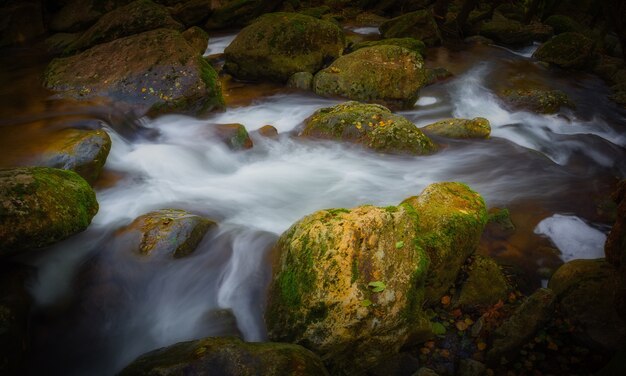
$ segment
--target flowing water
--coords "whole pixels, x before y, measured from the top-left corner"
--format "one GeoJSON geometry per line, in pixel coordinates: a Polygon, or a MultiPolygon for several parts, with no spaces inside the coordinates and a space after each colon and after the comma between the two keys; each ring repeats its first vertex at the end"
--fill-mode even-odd
{"type": "MultiPolygon", "coordinates": [[[[424,88],[414,109],[399,112],[419,126],[448,117],[487,117],[492,123],[492,137],[487,140],[461,140],[435,139],[442,147],[435,155],[414,157],[382,155],[351,145],[325,141],[304,141],[293,137],[304,120],[317,109],[341,102],[268,84],[224,83],[227,109],[202,119],[179,115],[137,119],[99,103],[79,104],[46,99],[49,94],[38,86],[43,65],[32,59],[34,67],[15,69],[2,79],[2,135],[0,165],[26,165],[45,142],[46,137],[65,126],[104,127],[114,142],[102,177],[96,186],[100,209],[88,230],[54,246],[20,257],[20,261],[35,266],[38,274],[28,285],[37,303],[32,327],[33,341],[29,373],[109,375],[115,373],[142,353],[180,341],[214,335],[240,335],[248,341],[262,341],[267,338],[262,318],[267,284],[270,278],[269,253],[279,235],[301,217],[320,209],[363,205],[395,205],[434,182],[461,180],[483,195],[489,207],[508,207],[518,231],[508,239],[485,236],[479,249],[524,272],[532,289],[542,283],[540,270],[556,268],[566,259],[601,256],[610,218],[601,209],[618,177],[626,176],[626,113],[607,100],[608,90],[600,80],[587,74],[550,70],[529,58],[533,48],[516,51],[488,46],[474,46],[451,50],[443,48],[429,50],[427,65],[445,67],[456,75],[450,81],[424,88]],[[216,220],[220,227],[206,235],[196,252],[186,258],[140,257],[129,250],[129,237],[116,231],[143,213],[162,208],[182,208],[216,220]],[[505,109],[493,92],[510,84],[521,86],[538,81],[566,92],[578,107],[553,116],[505,109]],[[255,146],[249,151],[231,151],[210,137],[212,124],[240,122],[251,132],[255,146]],[[277,139],[264,138],[253,132],[269,123],[281,133],[277,139]]],[[[232,33],[212,39],[205,55],[220,53],[233,37],[232,33]]]]}

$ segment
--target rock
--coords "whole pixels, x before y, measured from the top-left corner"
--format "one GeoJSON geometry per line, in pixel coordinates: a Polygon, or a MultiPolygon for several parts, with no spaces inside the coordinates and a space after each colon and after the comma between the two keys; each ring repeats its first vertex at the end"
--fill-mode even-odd
{"type": "Polygon", "coordinates": [[[177,258],[183,257],[193,253],[209,229],[217,225],[214,221],[193,214],[183,210],[175,209],[164,209],[151,212],[143,215],[137,218],[129,225],[122,230],[122,232],[138,231],[141,235],[140,241],[135,248],[139,254],[154,256],[167,255],[177,258]]]}
{"type": "Polygon", "coordinates": [[[558,299],[560,310],[566,320],[570,320],[576,329],[572,334],[580,340],[590,345],[600,346],[606,350],[615,350],[626,337],[626,321],[619,317],[615,304],[616,291],[620,288],[619,276],[615,268],[601,258],[597,260],[573,260],[560,267],[553,275],[549,282],[549,288],[553,289],[558,299]]]}
{"type": "Polygon", "coordinates": [[[564,15],[551,15],[543,22],[547,25],[551,26],[555,35],[561,34],[567,32],[579,32],[586,29],[585,27],[576,21],[569,17],[564,15]]]}
{"type": "Polygon", "coordinates": [[[488,368],[482,363],[472,359],[468,358],[466,359],[461,359],[459,362],[458,376],[480,376],[484,375],[488,368]]]}
{"type": "Polygon", "coordinates": [[[430,184],[419,196],[410,197],[403,201],[415,208],[420,217],[419,226],[422,235],[420,242],[421,247],[430,255],[431,262],[425,297],[428,302],[438,302],[440,297],[444,295],[454,283],[460,269],[467,259],[476,249],[488,218],[484,201],[480,195],[472,190],[466,184],[451,182],[430,184]]]}
{"type": "Polygon", "coordinates": [[[468,43],[480,45],[490,45],[496,43],[492,39],[479,35],[474,35],[476,36],[471,36],[464,39],[465,42],[468,43]]]}
{"type": "Polygon", "coordinates": [[[167,29],[157,29],[96,46],[79,54],[70,57],[54,59],[47,67],[44,84],[48,88],[56,92],[59,97],[78,99],[89,99],[95,97],[106,97],[111,100],[120,102],[152,115],[169,112],[179,112],[197,114],[205,113],[214,108],[223,106],[224,102],[222,96],[220,83],[214,70],[185,40],[179,32],[167,29]]]}
{"type": "Polygon", "coordinates": [[[183,32],[182,35],[191,47],[200,54],[204,54],[207,49],[209,41],[209,35],[203,30],[197,26],[193,26],[183,32]]]}
{"type": "Polygon", "coordinates": [[[28,337],[29,317],[32,304],[32,299],[27,291],[26,284],[29,279],[33,277],[34,271],[22,265],[9,263],[3,263],[0,267],[0,373],[6,375],[17,375],[23,372],[30,342],[28,337]]]}
{"type": "Polygon", "coordinates": [[[567,32],[558,35],[552,38],[538,48],[532,56],[538,60],[543,61],[564,68],[581,69],[590,65],[594,51],[594,44],[592,40],[579,33],[571,32],[567,32]]]}
{"type": "Polygon", "coordinates": [[[270,376],[293,375],[312,376],[329,375],[319,357],[301,346],[282,343],[247,343],[233,337],[222,337],[218,338],[208,338],[192,341],[182,342],[144,354],[120,372],[119,376],[146,375],[183,375],[217,374],[227,376],[250,375],[266,375],[270,376]]]}
{"type": "Polygon", "coordinates": [[[98,204],[94,192],[86,181],[77,174],[71,171],[40,167],[0,169],[0,256],[24,250],[43,247],[68,237],[87,228],[98,209],[98,204]]]}
{"type": "Polygon", "coordinates": [[[0,48],[10,46],[23,44],[29,42],[45,33],[44,21],[43,18],[42,5],[40,1],[24,0],[12,2],[3,2],[0,6],[0,48]]]}
{"type": "Polygon", "coordinates": [[[421,41],[413,38],[391,38],[374,41],[366,41],[358,43],[352,45],[352,50],[355,51],[362,48],[384,45],[391,45],[395,46],[402,47],[415,52],[423,56],[425,52],[426,48],[425,44],[421,41]]]}
{"type": "Polygon", "coordinates": [[[525,26],[525,25],[518,21],[508,19],[504,17],[499,17],[495,16],[492,20],[481,25],[479,33],[483,36],[493,40],[498,43],[509,45],[523,45],[532,43],[533,38],[530,31],[525,26]]]}
{"type": "Polygon", "coordinates": [[[563,107],[575,108],[575,106],[566,94],[559,90],[537,89],[506,89],[501,93],[501,97],[507,105],[514,109],[528,110],[540,114],[550,114],[557,113],[563,107]]]}
{"type": "Polygon", "coordinates": [[[418,371],[413,375],[416,376],[439,376],[439,374],[434,370],[430,368],[426,367],[422,367],[418,369],[418,371]]]}
{"type": "Polygon", "coordinates": [[[480,117],[472,119],[445,119],[422,127],[423,131],[444,137],[464,139],[469,138],[488,138],[490,134],[491,129],[489,121],[487,119],[480,117]]]}
{"type": "Polygon", "coordinates": [[[448,78],[453,77],[453,74],[445,68],[441,67],[435,68],[426,68],[426,85],[430,85],[447,80],[448,78]]]}
{"type": "Polygon", "coordinates": [[[253,148],[253,143],[246,129],[242,124],[234,123],[230,124],[216,124],[213,129],[215,136],[219,139],[232,150],[243,150],[253,148]]]}
{"type": "Polygon", "coordinates": [[[272,139],[274,139],[278,137],[278,131],[274,126],[270,125],[265,125],[259,129],[258,132],[261,136],[272,139]]]}
{"type": "Polygon", "coordinates": [[[325,359],[331,373],[355,374],[372,367],[398,351],[408,340],[418,342],[430,336],[431,326],[423,310],[425,296],[431,286],[452,284],[461,266],[456,260],[476,240],[470,253],[474,251],[483,226],[484,206],[481,197],[460,183],[440,183],[429,186],[421,194],[396,207],[361,206],[350,210],[344,209],[322,210],[305,217],[289,228],[279,239],[274,251],[273,279],[270,285],[265,319],[270,339],[302,344],[325,359]],[[445,276],[437,275],[444,270],[445,276]]]}
{"type": "Polygon", "coordinates": [[[626,267],[626,178],[619,183],[617,188],[611,197],[617,205],[616,219],[607,238],[605,245],[605,252],[607,261],[617,268],[622,267],[626,267]]]}
{"type": "Polygon", "coordinates": [[[37,165],[48,167],[59,168],[73,171],[77,173],[90,183],[95,182],[99,176],[105,163],[111,147],[111,139],[105,131],[101,130],[89,130],[67,129],[55,135],[50,141],[46,150],[37,160],[37,165]]]}
{"type": "Polygon", "coordinates": [[[508,361],[512,360],[523,345],[534,336],[537,331],[548,321],[554,310],[554,304],[556,297],[555,293],[551,290],[542,288],[537,290],[522,303],[507,320],[502,323],[492,334],[492,347],[487,354],[487,359],[490,363],[497,364],[501,364],[503,358],[508,361]]]}
{"type": "Polygon", "coordinates": [[[368,370],[367,375],[370,376],[394,376],[413,375],[419,368],[419,360],[407,352],[401,352],[383,360],[373,368],[368,370]]]}
{"type": "Polygon", "coordinates": [[[49,24],[50,30],[60,32],[76,32],[84,29],[92,25],[104,14],[113,10],[118,7],[129,3],[133,0],[111,0],[107,1],[97,0],[68,0],[65,4],[58,12],[51,17],[49,24]]]}
{"type": "Polygon", "coordinates": [[[171,10],[172,16],[186,26],[196,26],[206,21],[212,11],[212,4],[216,2],[213,0],[190,0],[175,5],[171,10]]]}
{"type": "Polygon", "coordinates": [[[315,75],[313,83],[313,89],[316,94],[323,96],[339,96],[364,102],[372,102],[384,104],[391,107],[407,109],[413,107],[419,95],[419,91],[426,83],[426,72],[422,57],[414,52],[398,46],[382,45],[373,47],[363,48],[341,57],[332,63],[329,67],[322,70],[315,75]]]}
{"type": "Polygon", "coordinates": [[[373,26],[377,27],[381,25],[381,24],[389,19],[377,14],[369,12],[363,12],[358,14],[355,18],[355,23],[360,26],[373,26]]]}
{"type": "Polygon", "coordinates": [[[265,13],[271,12],[283,1],[277,0],[228,0],[226,1],[221,1],[218,6],[214,8],[210,16],[205,25],[206,29],[216,29],[228,27],[241,26],[245,25],[265,13]]]}
{"type": "Polygon", "coordinates": [[[343,32],[337,25],[308,16],[292,13],[272,13],[263,16],[253,23],[241,30],[237,36],[224,52],[225,60],[224,69],[234,76],[241,79],[258,80],[264,79],[281,82],[286,82],[294,73],[301,72],[315,73],[326,63],[335,59],[341,55],[345,44],[345,37],[343,32]]]}
{"type": "Polygon", "coordinates": [[[80,33],[57,33],[52,35],[45,40],[45,44],[47,51],[52,54],[57,55],[61,54],[73,43],[80,37],[80,33]]]}
{"type": "Polygon", "coordinates": [[[182,31],[183,26],[172,18],[166,8],[156,4],[149,0],[136,0],[128,5],[118,8],[104,15],[92,26],[86,31],[73,43],[68,48],[66,52],[71,53],[84,50],[95,45],[112,41],[119,38],[161,28],[172,29],[182,31]]]}
{"type": "Polygon", "coordinates": [[[515,4],[501,4],[495,8],[495,12],[496,12],[509,19],[521,22],[524,20],[525,15],[525,11],[523,6],[515,4]]]}
{"type": "Polygon", "coordinates": [[[619,58],[614,57],[604,54],[599,54],[598,57],[594,63],[593,72],[604,80],[610,83],[615,83],[615,78],[617,78],[617,73],[624,68],[624,60],[619,58]]]}
{"type": "Polygon", "coordinates": [[[325,15],[331,12],[331,8],[329,6],[323,5],[324,6],[315,7],[300,9],[298,13],[316,18],[320,19],[325,15]]]}
{"type": "Polygon", "coordinates": [[[403,117],[392,113],[384,106],[354,102],[346,102],[335,106],[321,109],[315,112],[312,116],[305,120],[305,125],[300,136],[309,138],[338,140],[356,143],[379,152],[421,155],[434,152],[436,147],[429,138],[422,133],[415,125],[403,117]]]}
{"type": "Polygon", "coordinates": [[[489,215],[489,220],[487,224],[485,229],[485,233],[492,238],[506,239],[510,236],[515,232],[516,228],[511,218],[510,213],[508,209],[496,208],[491,208],[488,213],[489,215]]]}
{"type": "Polygon", "coordinates": [[[293,88],[310,91],[312,88],[313,74],[309,72],[297,72],[292,75],[289,79],[287,83],[287,87],[293,88]]]}
{"type": "Polygon", "coordinates": [[[464,308],[487,307],[495,304],[500,300],[505,301],[510,289],[506,279],[497,263],[492,259],[488,257],[477,255],[468,267],[466,280],[462,285],[459,298],[456,305],[464,308]]]}
{"type": "Polygon", "coordinates": [[[382,23],[379,28],[383,38],[403,38],[408,37],[423,41],[428,46],[433,46],[441,44],[441,38],[438,27],[430,10],[420,10],[399,16],[382,23]]]}

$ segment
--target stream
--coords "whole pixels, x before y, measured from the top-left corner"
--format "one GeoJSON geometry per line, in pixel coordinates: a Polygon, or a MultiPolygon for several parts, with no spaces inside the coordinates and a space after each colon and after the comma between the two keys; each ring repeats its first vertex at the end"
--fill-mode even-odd
{"type": "MultiPolygon", "coordinates": [[[[546,283],[541,269],[553,270],[565,260],[603,257],[603,245],[611,223],[600,211],[618,178],[626,176],[626,112],[606,98],[610,91],[599,78],[582,72],[565,72],[547,68],[529,57],[536,46],[518,50],[476,45],[428,50],[427,66],[444,66],[455,75],[450,80],[424,88],[414,109],[398,112],[420,127],[446,117],[485,117],[491,121],[492,137],[485,140],[454,140],[432,137],[442,148],[434,155],[413,157],[378,154],[353,145],[327,141],[305,141],[293,137],[306,118],[318,109],[343,102],[274,85],[230,83],[223,88],[228,108],[202,119],[179,115],[132,119],[123,115],[111,116],[96,103],[80,105],[49,99],[49,94],[38,85],[46,60],[32,58],[32,64],[5,69],[0,90],[1,166],[27,165],[49,135],[68,126],[103,127],[111,136],[113,146],[96,189],[100,210],[87,230],[53,246],[19,257],[19,261],[35,267],[36,277],[28,284],[37,304],[32,326],[33,348],[28,374],[112,375],[143,353],[178,342],[209,336],[240,335],[247,341],[266,341],[263,317],[265,291],[271,276],[269,253],[278,236],[297,220],[319,209],[367,205],[394,206],[436,181],[464,181],[483,196],[488,207],[508,208],[518,231],[508,240],[482,239],[480,251],[526,272],[531,289],[546,283]],[[127,249],[128,238],[115,232],[138,216],[162,208],[181,208],[216,220],[220,226],[208,233],[194,254],[180,259],[139,257],[127,249]],[[552,116],[506,109],[494,93],[509,82],[541,82],[567,93],[577,107],[552,116]],[[210,127],[216,123],[244,123],[255,144],[251,150],[234,152],[210,137],[210,127]],[[254,131],[269,123],[280,131],[277,139],[263,138],[254,131]]],[[[235,35],[227,34],[212,38],[205,55],[221,53],[235,35]]],[[[369,27],[354,32],[372,33],[369,27]]]]}

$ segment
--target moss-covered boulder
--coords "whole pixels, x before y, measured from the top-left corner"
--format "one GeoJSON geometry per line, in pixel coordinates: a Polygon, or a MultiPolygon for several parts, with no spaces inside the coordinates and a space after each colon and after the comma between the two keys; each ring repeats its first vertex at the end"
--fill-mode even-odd
{"type": "Polygon", "coordinates": [[[534,58],[564,68],[581,69],[590,65],[594,51],[594,41],[581,34],[574,32],[566,32],[553,37],[538,48],[533,55],[534,58]]]}
{"type": "Polygon", "coordinates": [[[434,134],[442,137],[463,139],[470,138],[488,138],[491,131],[490,123],[487,119],[480,117],[472,119],[460,119],[454,118],[442,120],[425,126],[421,129],[429,134],[434,134]]]}
{"type": "Polygon", "coordinates": [[[51,31],[68,32],[76,32],[87,28],[92,25],[104,14],[113,10],[118,7],[125,5],[133,1],[131,0],[69,0],[64,2],[64,6],[51,16],[48,25],[51,31]]]}
{"type": "Polygon", "coordinates": [[[305,120],[305,126],[299,136],[309,138],[338,140],[356,143],[379,152],[419,155],[427,154],[435,151],[436,147],[430,139],[426,136],[412,123],[403,117],[392,113],[385,107],[373,104],[364,104],[357,102],[347,102],[335,106],[321,109],[315,112],[312,116],[305,120]]]}
{"type": "Polygon", "coordinates": [[[332,209],[319,211],[303,218],[281,235],[275,248],[273,276],[269,289],[267,310],[265,317],[270,339],[301,344],[322,356],[332,373],[357,374],[375,365],[384,358],[397,352],[407,340],[423,340],[430,335],[430,325],[423,311],[424,299],[433,280],[439,285],[452,283],[462,264],[455,261],[461,255],[465,255],[470,242],[474,251],[483,226],[484,205],[481,197],[460,183],[441,183],[431,185],[420,195],[396,207],[363,206],[352,209],[332,209]],[[445,268],[444,283],[437,274],[445,268]],[[433,198],[443,198],[444,202],[432,202],[433,198]]]}
{"type": "Polygon", "coordinates": [[[316,94],[323,96],[337,96],[365,102],[381,103],[394,108],[411,108],[415,103],[419,95],[419,90],[427,83],[426,71],[421,55],[401,47],[388,45],[382,45],[373,47],[363,48],[339,58],[328,67],[318,72],[314,77],[313,88],[316,94]]]}
{"type": "Polygon", "coordinates": [[[379,29],[383,38],[404,38],[409,37],[423,41],[428,46],[434,46],[441,43],[441,36],[438,27],[430,10],[420,10],[399,16],[384,22],[380,25],[379,29]]]}
{"type": "Polygon", "coordinates": [[[168,28],[180,31],[183,29],[183,25],[173,19],[167,9],[163,6],[156,4],[149,0],[136,0],[128,5],[118,8],[104,15],[67,48],[66,52],[74,52],[84,50],[95,45],[111,41],[123,37],[140,33],[146,31],[162,28],[168,28]]]}
{"type": "Polygon", "coordinates": [[[616,293],[620,287],[620,281],[617,270],[602,258],[597,260],[573,260],[563,265],[553,274],[548,285],[557,295],[560,311],[566,319],[570,320],[575,328],[573,335],[590,345],[600,346],[608,350],[616,349],[626,338],[626,322],[618,314],[615,303],[616,293]]]}
{"type": "Polygon", "coordinates": [[[430,184],[420,195],[408,198],[402,202],[413,207],[419,215],[420,245],[428,254],[431,262],[425,297],[428,302],[436,302],[443,296],[454,283],[459,270],[466,260],[476,249],[488,217],[484,201],[478,193],[472,190],[465,184],[453,182],[430,184]]]}
{"type": "Polygon", "coordinates": [[[309,72],[297,72],[292,75],[288,80],[287,85],[288,87],[297,89],[306,90],[311,90],[312,86],[313,78],[313,74],[309,72]]]}
{"type": "Polygon", "coordinates": [[[244,125],[237,123],[233,123],[231,124],[216,124],[213,128],[214,136],[223,142],[226,146],[232,150],[241,150],[253,148],[253,143],[244,125]]]}
{"type": "Polygon", "coordinates": [[[137,245],[133,247],[138,254],[160,256],[167,255],[176,258],[184,257],[194,252],[196,248],[210,228],[216,226],[216,222],[180,209],[164,209],[151,212],[138,217],[129,225],[122,229],[122,233],[131,232],[136,232],[140,234],[137,245]]]}
{"type": "Polygon", "coordinates": [[[543,23],[552,27],[555,35],[561,34],[567,32],[580,32],[586,28],[584,26],[568,16],[564,15],[555,14],[548,17],[543,23]]]}
{"type": "Polygon", "coordinates": [[[179,32],[169,29],[157,29],[96,46],[79,54],[70,57],[54,59],[47,67],[44,84],[48,88],[56,92],[58,97],[77,99],[89,99],[95,97],[104,97],[130,106],[140,111],[155,114],[168,112],[205,113],[214,108],[223,106],[221,87],[215,71],[194,48],[190,46],[179,32]]]}
{"type": "Polygon", "coordinates": [[[198,53],[203,54],[207,49],[209,41],[209,36],[204,30],[197,26],[193,26],[184,31],[182,35],[188,43],[188,44],[194,48],[198,53]]]}
{"type": "Polygon", "coordinates": [[[37,164],[43,166],[72,170],[76,172],[89,182],[92,183],[99,177],[108,155],[111,147],[111,139],[105,131],[101,130],[90,130],[68,129],[58,133],[53,136],[44,152],[37,158],[37,164]]]}
{"type": "Polygon", "coordinates": [[[251,375],[257,375],[280,376],[284,375],[305,376],[323,376],[328,374],[320,358],[308,350],[298,345],[282,343],[247,343],[233,337],[221,337],[182,342],[144,354],[120,372],[119,376],[150,375],[189,375],[212,374],[228,376],[251,375]]]}
{"type": "Polygon", "coordinates": [[[475,255],[466,268],[467,278],[463,284],[456,305],[464,308],[487,307],[496,303],[500,300],[504,301],[507,297],[508,293],[510,289],[508,283],[499,266],[493,259],[485,256],[475,255]]]}
{"type": "Polygon", "coordinates": [[[506,89],[501,92],[500,96],[508,107],[515,109],[528,110],[536,113],[545,114],[550,114],[557,113],[563,107],[575,108],[575,106],[566,94],[559,90],[539,89],[506,89]]]}
{"type": "Polygon", "coordinates": [[[450,78],[454,76],[452,72],[443,67],[438,67],[434,68],[426,68],[426,85],[431,85],[436,83],[445,81],[450,78]]]}
{"type": "Polygon", "coordinates": [[[227,0],[217,2],[213,1],[214,8],[205,24],[205,29],[217,29],[236,26],[244,26],[263,14],[274,11],[282,1],[280,0],[227,0]]]}
{"type": "Polygon", "coordinates": [[[556,296],[552,290],[543,288],[536,291],[530,296],[514,311],[512,315],[499,326],[491,335],[492,347],[487,353],[487,361],[495,365],[505,364],[515,358],[523,345],[534,336],[537,331],[549,320],[554,311],[554,307],[556,296]]]}
{"type": "Polygon", "coordinates": [[[0,256],[23,250],[43,247],[82,231],[90,224],[92,218],[98,210],[98,204],[94,192],[86,181],[77,174],[72,171],[41,167],[0,169],[0,256]]]}
{"type": "Polygon", "coordinates": [[[426,45],[422,41],[412,38],[390,38],[374,41],[366,41],[358,43],[352,45],[352,50],[355,51],[362,48],[384,45],[390,45],[402,47],[415,52],[421,55],[424,55],[426,49],[426,45]]]}
{"type": "Polygon", "coordinates": [[[536,40],[544,41],[552,36],[552,29],[550,26],[537,23],[525,24],[519,21],[509,19],[499,14],[495,14],[492,20],[482,24],[479,31],[480,35],[491,39],[499,43],[507,45],[526,45],[536,40]]]}
{"type": "Polygon", "coordinates": [[[264,15],[250,25],[241,30],[237,36],[224,52],[225,62],[224,69],[237,78],[253,80],[260,80],[264,79],[281,82],[286,82],[293,73],[302,72],[316,73],[326,62],[336,59],[342,53],[345,43],[345,37],[343,31],[335,24],[308,16],[294,13],[273,13],[264,15]]]}

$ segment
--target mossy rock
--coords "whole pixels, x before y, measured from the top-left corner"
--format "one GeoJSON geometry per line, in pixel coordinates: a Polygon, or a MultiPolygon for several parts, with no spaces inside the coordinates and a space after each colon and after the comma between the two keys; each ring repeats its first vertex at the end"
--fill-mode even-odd
{"type": "Polygon", "coordinates": [[[508,106],[514,109],[528,110],[540,114],[551,114],[559,112],[562,107],[576,108],[575,106],[566,94],[559,90],[539,89],[507,89],[502,92],[500,96],[508,106]]]}
{"type": "Polygon", "coordinates": [[[495,17],[492,20],[481,25],[479,33],[483,36],[493,40],[496,42],[509,45],[523,45],[532,43],[533,38],[529,30],[527,30],[521,22],[501,17],[495,17]]]}
{"type": "Polygon", "coordinates": [[[212,0],[190,0],[188,1],[184,1],[177,4],[170,8],[170,12],[174,18],[188,27],[198,25],[205,22],[213,10],[211,5],[216,2],[212,0]]]}
{"type": "Polygon", "coordinates": [[[352,45],[352,50],[355,51],[362,48],[377,46],[382,45],[390,45],[402,47],[415,52],[423,56],[425,54],[426,46],[422,41],[412,38],[390,38],[374,41],[366,41],[358,43],[352,45]]]}
{"type": "Polygon", "coordinates": [[[56,33],[45,39],[45,43],[46,49],[49,53],[55,55],[59,55],[63,53],[66,49],[80,37],[80,33],[56,33]]]}
{"type": "Polygon", "coordinates": [[[495,365],[506,364],[515,358],[522,346],[536,334],[551,317],[554,311],[556,296],[552,290],[543,288],[537,290],[530,296],[515,310],[511,316],[495,329],[491,336],[492,345],[491,349],[487,352],[487,358],[488,362],[495,365]]]}
{"type": "Polygon", "coordinates": [[[156,4],[149,0],[136,0],[128,5],[118,8],[104,15],[92,26],[86,31],[73,43],[66,49],[65,53],[72,53],[84,50],[95,45],[111,41],[123,37],[132,35],[151,30],[162,28],[167,28],[182,31],[183,25],[173,19],[167,9],[163,6],[156,4]]]}
{"type": "Polygon", "coordinates": [[[105,163],[111,147],[111,140],[108,134],[102,130],[90,130],[68,129],[54,135],[48,144],[46,150],[42,155],[38,157],[36,163],[41,166],[65,169],[75,171],[90,183],[95,182],[99,176],[105,163]]]}
{"type": "Polygon", "coordinates": [[[204,30],[197,26],[193,26],[183,32],[182,35],[185,39],[198,53],[203,54],[207,49],[209,41],[209,36],[204,30]]]}
{"type": "Polygon", "coordinates": [[[612,350],[618,347],[626,338],[626,322],[619,315],[616,309],[616,293],[620,288],[620,280],[617,270],[610,264],[603,259],[595,260],[573,260],[560,267],[553,275],[548,286],[553,289],[558,298],[560,312],[577,328],[572,334],[580,340],[592,346],[600,346],[607,350],[612,350]]]}
{"type": "Polygon", "coordinates": [[[44,85],[55,92],[58,97],[81,100],[102,97],[125,104],[141,112],[147,112],[152,115],[170,112],[178,112],[194,114],[203,114],[214,108],[223,106],[224,102],[217,74],[195,49],[191,47],[179,32],[169,29],[157,29],[95,46],[79,54],[70,57],[54,59],[48,66],[45,73],[44,85]]]}
{"type": "Polygon", "coordinates": [[[294,73],[301,72],[315,73],[326,63],[335,59],[342,54],[345,43],[345,35],[339,27],[331,23],[308,16],[292,13],[274,13],[264,15],[250,25],[241,30],[237,36],[224,52],[225,62],[224,69],[237,78],[252,80],[268,80],[280,82],[286,82],[294,73]]]}
{"type": "Polygon", "coordinates": [[[132,2],[132,0],[70,0],[64,2],[64,6],[57,12],[50,17],[48,26],[52,31],[65,32],[75,32],[83,30],[94,24],[101,16],[119,7],[132,2]]]}
{"type": "Polygon", "coordinates": [[[151,212],[143,215],[135,219],[132,223],[120,231],[124,232],[138,231],[141,235],[139,242],[135,248],[136,252],[143,255],[159,256],[166,255],[176,258],[183,257],[193,253],[209,229],[217,225],[214,221],[193,214],[183,210],[175,209],[164,209],[151,212]]]}
{"type": "Polygon", "coordinates": [[[586,27],[569,17],[564,15],[551,15],[543,22],[547,25],[552,27],[555,35],[561,34],[567,32],[579,32],[586,29],[586,27]]]}
{"type": "Polygon", "coordinates": [[[456,305],[465,308],[485,308],[497,303],[500,300],[506,300],[510,288],[506,279],[497,263],[493,259],[484,256],[476,255],[467,267],[467,278],[461,288],[459,297],[456,305]]]}
{"type": "Polygon", "coordinates": [[[455,118],[442,120],[425,126],[421,129],[427,133],[449,138],[465,139],[470,138],[488,138],[490,134],[491,129],[489,121],[487,119],[480,117],[472,119],[459,119],[455,118]]]}
{"type": "Polygon", "coordinates": [[[0,169],[0,256],[24,250],[43,247],[66,238],[87,228],[98,209],[95,193],[84,179],[72,171],[41,167],[31,167],[27,168],[0,169]]]}
{"type": "Polygon", "coordinates": [[[242,124],[236,123],[232,123],[230,124],[216,124],[213,129],[215,136],[225,144],[229,148],[234,151],[249,149],[253,147],[253,143],[246,129],[242,124]]]}
{"type": "Polygon", "coordinates": [[[488,219],[487,211],[483,198],[465,184],[454,182],[430,184],[420,195],[408,198],[402,202],[412,206],[419,215],[419,243],[429,256],[430,260],[430,268],[425,297],[428,302],[437,302],[449,289],[455,282],[459,270],[468,258],[477,248],[480,238],[488,219]]]}
{"type": "Polygon", "coordinates": [[[150,375],[192,375],[211,374],[228,376],[255,375],[279,376],[286,375],[309,376],[328,375],[320,358],[308,350],[298,345],[282,343],[247,343],[233,337],[223,337],[219,338],[208,338],[192,341],[182,342],[144,354],[120,372],[119,376],[150,375]]]}
{"type": "Polygon", "coordinates": [[[484,206],[481,197],[460,183],[439,183],[428,186],[422,194],[398,206],[385,207],[363,206],[352,209],[332,209],[319,211],[303,218],[281,235],[274,250],[274,264],[265,317],[270,339],[301,344],[322,356],[332,374],[358,374],[377,364],[383,359],[398,352],[407,340],[416,341],[427,339],[431,332],[431,325],[424,312],[425,296],[431,294],[429,281],[436,281],[440,285],[453,283],[464,261],[456,262],[458,258],[474,251],[483,226],[484,206]],[[446,276],[433,275],[444,271],[446,276]]]}
{"type": "Polygon", "coordinates": [[[205,25],[206,30],[216,29],[247,25],[263,14],[274,11],[282,1],[280,0],[228,0],[218,2],[212,11],[205,25]]]}
{"type": "Polygon", "coordinates": [[[412,123],[403,117],[392,113],[385,107],[373,104],[364,104],[357,102],[347,102],[335,106],[321,109],[315,112],[312,116],[305,120],[305,125],[300,135],[307,138],[338,140],[356,143],[379,152],[418,155],[428,154],[435,151],[436,147],[430,139],[426,136],[412,123]]]}
{"type": "Polygon", "coordinates": [[[430,85],[435,84],[439,82],[445,81],[450,78],[454,76],[452,72],[443,67],[438,67],[434,68],[426,68],[426,85],[430,85]]]}
{"type": "Polygon", "coordinates": [[[337,96],[365,102],[380,103],[393,108],[412,108],[419,95],[419,90],[427,83],[426,71],[421,55],[402,47],[387,45],[381,45],[372,47],[363,48],[339,58],[328,67],[318,72],[314,77],[313,86],[314,92],[319,95],[332,97],[337,96]]]}
{"type": "Polygon", "coordinates": [[[525,14],[525,10],[522,5],[514,4],[501,4],[495,8],[495,12],[496,12],[509,19],[521,22],[524,20],[525,14]]]}
{"type": "Polygon", "coordinates": [[[485,234],[493,238],[505,239],[512,235],[516,231],[516,227],[511,218],[510,211],[505,208],[499,208],[490,208],[488,212],[488,222],[485,229],[485,234]]]}
{"type": "Polygon", "coordinates": [[[538,48],[532,56],[538,60],[543,61],[563,68],[582,69],[590,66],[594,51],[594,41],[579,33],[573,32],[567,32],[558,35],[552,38],[538,48]]]}
{"type": "Polygon", "coordinates": [[[396,17],[382,23],[379,28],[381,35],[385,38],[404,38],[408,37],[423,41],[428,46],[435,46],[441,44],[441,36],[438,27],[430,10],[420,10],[396,17]]]}
{"type": "Polygon", "coordinates": [[[292,75],[289,79],[287,83],[288,87],[302,90],[306,90],[308,91],[312,89],[313,74],[309,72],[297,72],[292,75]]]}

